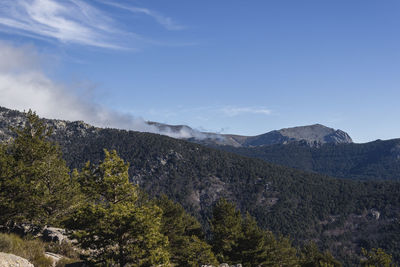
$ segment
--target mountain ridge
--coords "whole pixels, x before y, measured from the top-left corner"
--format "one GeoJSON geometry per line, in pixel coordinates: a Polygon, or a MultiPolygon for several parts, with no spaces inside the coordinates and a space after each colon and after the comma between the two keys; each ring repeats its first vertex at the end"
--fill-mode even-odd
{"type": "MultiPolygon", "coordinates": [[[[299,141],[304,141],[311,146],[318,146],[327,143],[341,144],[342,143],[353,143],[352,139],[346,132],[328,127],[321,124],[317,124],[284,128],[279,130],[275,130],[255,136],[248,136],[232,134],[223,134],[208,132],[202,132],[194,129],[186,125],[172,125],[151,121],[147,121],[146,123],[157,128],[160,134],[166,135],[174,138],[187,140],[193,142],[206,145],[227,145],[235,147],[253,147],[280,144],[286,144],[299,141]]],[[[52,126],[57,128],[54,122],[67,125],[68,124],[76,125],[80,124],[85,125],[85,128],[93,127],[94,128],[100,128],[88,124],[82,121],[71,121],[55,119],[50,120],[46,119],[48,123],[53,124],[52,126]]],[[[4,117],[7,113],[16,115],[22,112],[0,107],[0,116],[4,117]]],[[[0,135],[9,132],[0,126],[0,135]]],[[[15,121],[16,125],[22,121],[15,121]]],[[[18,116],[14,116],[16,119],[18,116]]]]}
{"type": "Polygon", "coordinates": [[[299,141],[304,141],[311,146],[318,146],[327,143],[341,144],[342,143],[353,143],[352,138],[346,132],[328,127],[321,124],[316,124],[283,128],[279,130],[274,130],[261,134],[253,136],[249,136],[233,134],[221,134],[209,132],[199,132],[186,125],[171,125],[148,121],[150,125],[158,127],[162,131],[166,130],[176,133],[182,131],[189,132],[195,137],[187,138],[180,138],[184,139],[202,144],[211,145],[227,145],[237,147],[251,147],[281,144],[286,144],[299,141]]]}
{"type": "MultiPolygon", "coordinates": [[[[399,220],[400,216],[400,183],[391,181],[370,181],[364,182],[334,178],[316,173],[311,173],[269,163],[262,160],[245,157],[162,135],[114,129],[96,128],[82,122],[68,122],[57,120],[44,120],[55,129],[51,138],[59,144],[63,152],[63,156],[70,168],[81,169],[86,161],[97,163],[104,157],[103,149],[116,150],[121,157],[130,164],[129,173],[132,182],[139,185],[152,197],[164,194],[183,205],[186,210],[197,217],[206,228],[211,208],[218,199],[223,197],[235,203],[241,210],[255,216],[260,226],[270,229],[277,234],[290,235],[296,244],[311,240],[316,241],[322,249],[329,249],[337,257],[346,262],[347,267],[360,260],[353,256],[360,253],[361,246],[367,248],[380,247],[393,254],[396,261],[400,260],[399,220]],[[377,212],[380,214],[378,219],[372,215],[377,212]]],[[[0,110],[0,129],[4,130],[10,126],[22,126],[24,119],[22,112],[0,110]]]]}
{"type": "Polygon", "coordinates": [[[287,144],[291,142],[304,141],[311,146],[316,146],[328,143],[340,144],[341,143],[351,143],[353,142],[350,136],[345,132],[341,130],[337,130],[325,126],[320,124],[314,124],[312,125],[300,126],[285,128],[279,130],[275,130],[262,134],[254,136],[225,135],[233,138],[239,142],[241,146],[248,147],[262,146],[278,144],[287,144]]]}

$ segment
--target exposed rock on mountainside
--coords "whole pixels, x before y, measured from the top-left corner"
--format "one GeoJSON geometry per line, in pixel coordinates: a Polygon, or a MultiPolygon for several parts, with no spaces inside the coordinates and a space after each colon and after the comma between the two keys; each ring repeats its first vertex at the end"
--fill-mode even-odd
{"type": "Polygon", "coordinates": [[[280,144],[286,144],[291,142],[300,141],[304,141],[311,146],[318,146],[322,144],[329,143],[337,144],[344,143],[352,143],[351,137],[346,133],[340,130],[336,130],[319,124],[314,125],[288,128],[272,131],[261,135],[249,137],[238,136],[232,135],[231,136],[227,135],[238,142],[241,146],[248,147],[262,146],[280,144]]]}
{"type": "MultiPolygon", "coordinates": [[[[150,125],[157,127],[163,133],[169,133],[170,136],[179,136],[180,139],[185,139],[192,142],[208,145],[224,145],[236,147],[250,147],[265,146],[277,144],[286,144],[298,141],[303,141],[312,146],[317,146],[327,143],[339,144],[346,143],[352,143],[351,137],[346,133],[340,130],[336,130],[319,124],[282,129],[255,136],[226,135],[214,133],[202,132],[195,130],[185,125],[170,125],[154,122],[146,122],[150,125]]],[[[81,121],[70,122],[59,120],[46,120],[47,124],[53,127],[56,135],[63,135],[67,137],[72,135],[79,136],[98,132],[98,128],[89,125],[81,121]]],[[[0,140],[8,139],[11,133],[7,126],[21,126],[25,123],[21,112],[15,111],[0,107],[0,140]]]]}
{"type": "Polygon", "coordinates": [[[0,252],[0,267],[34,267],[34,265],[32,264],[27,260],[21,257],[11,254],[0,252]]]}
{"type": "Polygon", "coordinates": [[[265,146],[279,144],[287,144],[293,142],[302,141],[311,146],[319,146],[326,143],[338,144],[349,143],[353,142],[350,136],[346,132],[327,127],[320,124],[280,129],[282,130],[276,130],[263,134],[255,136],[246,136],[227,134],[220,134],[196,131],[189,127],[184,125],[169,125],[152,122],[148,123],[157,127],[162,131],[187,133],[186,136],[192,136],[189,138],[185,138],[183,134],[183,139],[206,145],[224,145],[236,147],[252,147],[265,146]]]}
{"type": "MultiPolygon", "coordinates": [[[[104,158],[103,149],[115,149],[124,160],[130,163],[129,171],[132,182],[137,183],[152,196],[164,194],[183,205],[185,209],[197,217],[206,225],[212,206],[218,198],[224,197],[233,202],[242,210],[255,216],[260,226],[270,229],[274,232],[289,235],[297,242],[313,239],[325,249],[331,249],[338,257],[349,258],[347,253],[349,246],[359,251],[361,246],[368,247],[381,247],[394,255],[395,259],[400,259],[400,243],[390,241],[398,239],[400,211],[400,183],[390,182],[361,182],[330,178],[316,173],[308,173],[270,164],[260,160],[248,158],[160,135],[113,129],[102,129],[89,126],[81,122],[48,121],[49,125],[53,125],[55,129],[53,138],[60,143],[66,161],[71,168],[80,168],[89,160],[94,163],[104,158]],[[376,210],[380,212],[379,220],[370,216],[362,217],[362,223],[358,224],[358,218],[367,210],[376,210]],[[323,235],[334,230],[334,237],[323,235]]],[[[2,129],[13,126],[12,122],[22,123],[23,114],[19,113],[11,111],[3,109],[2,129]]],[[[330,144],[333,148],[337,146],[348,146],[356,144],[330,144]]],[[[293,143],[279,146],[290,147],[293,143]]]]}
{"type": "MultiPolygon", "coordinates": [[[[98,133],[99,129],[81,121],[76,121],[72,122],[61,120],[56,120],[44,119],[47,125],[49,125],[53,130],[53,135],[56,139],[61,138],[68,142],[68,138],[80,138],[84,137],[88,135],[94,135],[98,133]]],[[[12,136],[12,132],[10,127],[15,127],[24,126],[25,122],[25,118],[22,112],[11,110],[1,107],[0,108],[0,141],[8,140],[12,136]]]]}

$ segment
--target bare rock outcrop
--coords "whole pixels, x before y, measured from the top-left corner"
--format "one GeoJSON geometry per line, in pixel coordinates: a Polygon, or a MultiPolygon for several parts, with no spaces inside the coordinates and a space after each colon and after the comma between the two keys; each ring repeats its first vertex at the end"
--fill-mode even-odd
{"type": "Polygon", "coordinates": [[[64,241],[69,241],[68,237],[66,233],[66,230],[64,229],[52,227],[45,227],[41,234],[44,241],[51,242],[55,242],[60,244],[64,241]]]}
{"type": "Polygon", "coordinates": [[[32,264],[27,260],[21,257],[11,254],[0,252],[0,267],[34,267],[34,265],[32,264]]]}

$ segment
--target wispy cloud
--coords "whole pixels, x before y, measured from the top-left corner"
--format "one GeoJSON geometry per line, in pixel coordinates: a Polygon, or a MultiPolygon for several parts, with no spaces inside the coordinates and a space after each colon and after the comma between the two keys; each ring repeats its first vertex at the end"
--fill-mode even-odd
{"type": "Polygon", "coordinates": [[[234,107],[228,106],[230,107],[224,107],[219,110],[225,115],[231,117],[246,114],[254,114],[265,115],[269,115],[272,113],[271,110],[264,107],[234,107]]]}
{"type": "Polygon", "coordinates": [[[100,2],[104,4],[122,9],[133,13],[137,13],[146,15],[151,17],[166,29],[169,30],[180,30],[185,29],[185,26],[181,25],[176,22],[170,17],[165,16],[156,11],[145,8],[140,7],[130,6],[118,3],[119,2],[112,2],[101,0],[97,0],[100,2]]]}
{"type": "Polygon", "coordinates": [[[114,110],[95,103],[90,97],[82,97],[71,87],[53,80],[47,76],[41,67],[41,62],[45,60],[42,55],[38,54],[33,46],[27,46],[19,47],[6,43],[0,41],[0,105],[7,108],[16,109],[21,111],[31,109],[37,112],[41,116],[47,118],[61,119],[73,121],[78,120],[82,120],[93,125],[101,127],[108,127],[155,133],[165,135],[176,138],[195,138],[199,139],[206,138],[206,135],[196,130],[186,127],[178,129],[167,127],[159,127],[150,124],[141,118],[132,115],[128,113],[120,112],[114,110]]]}
{"type": "Polygon", "coordinates": [[[121,47],[112,40],[115,30],[112,26],[113,22],[111,18],[96,8],[79,0],[67,0],[63,1],[45,0],[3,0],[0,4],[0,30],[11,31],[17,34],[21,34],[56,39],[62,42],[80,44],[105,48],[111,48],[116,49],[121,47]]]}
{"type": "MultiPolygon", "coordinates": [[[[62,42],[103,48],[116,49],[134,49],[135,42],[153,42],[135,33],[122,31],[123,23],[118,17],[116,13],[112,13],[105,9],[101,9],[88,1],[78,0],[65,0],[61,1],[53,0],[0,0],[0,31],[41,39],[54,40],[62,42]]],[[[166,29],[171,30],[175,30],[182,29],[182,26],[174,22],[172,18],[164,16],[155,11],[144,8],[125,6],[115,2],[98,2],[110,5],[136,13],[144,14],[153,18],[166,29]]]]}

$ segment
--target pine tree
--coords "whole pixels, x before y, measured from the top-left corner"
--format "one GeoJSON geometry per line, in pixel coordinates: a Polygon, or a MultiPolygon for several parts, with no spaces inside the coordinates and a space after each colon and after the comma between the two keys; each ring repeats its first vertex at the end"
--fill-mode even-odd
{"type": "Polygon", "coordinates": [[[301,266],[304,267],[340,267],[343,265],[338,261],[328,252],[322,253],[314,242],[310,242],[303,247],[301,251],[301,266]]]}
{"type": "Polygon", "coordinates": [[[185,211],[181,205],[170,200],[164,195],[155,203],[163,210],[162,223],[162,233],[169,238],[169,250],[171,257],[171,262],[179,266],[197,266],[200,264],[213,265],[217,265],[216,259],[211,249],[211,246],[204,241],[204,234],[202,230],[201,225],[194,217],[185,212],[185,211]]]}
{"type": "Polygon", "coordinates": [[[292,246],[292,242],[289,238],[281,236],[275,237],[272,232],[268,231],[264,232],[266,242],[265,251],[266,258],[263,258],[263,263],[260,263],[260,266],[291,266],[296,267],[294,266],[299,266],[299,260],[297,256],[297,252],[296,248],[292,246]]]}
{"type": "Polygon", "coordinates": [[[254,218],[247,213],[242,225],[243,236],[238,241],[239,245],[238,250],[241,253],[235,257],[237,257],[237,262],[241,262],[243,266],[248,267],[261,265],[267,257],[266,243],[264,231],[259,228],[254,218]]]}
{"type": "Polygon", "coordinates": [[[180,252],[178,249],[174,255],[176,260],[177,261],[172,262],[177,265],[175,266],[195,267],[202,265],[207,265],[218,266],[218,262],[212,250],[210,245],[203,240],[199,239],[197,236],[193,235],[194,236],[183,236],[176,240],[177,244],[177,248],[181,248],[180,252]]]}
{"type": "Polygon", "coordinates": [[[212,243],[213,249],[221,263],[226,262],[230,264],[240,263],[244,266],[248,267],[253,266],[299,266],[299,260],[297,256],[297,250],[293,247],[289,238],[281,237],[276,238],[272,232],[260,229],[257,224],[256,220],[248,214],[243,219],[234,204],[230,203],[224,199],[220,199],[215,206],[212,213],[211,225],[212,243]]]}
{"type": "Polygon", "coordinates": [[[16,211],[14,207],[16,203],[16,196],[19,192],[15,190],[18,184],[15,180],[11,180],[12,174],[13,159],[7,152],[7,144],[0,144],[0,211],[1,209],[0,218],[0,224],[6,225],[16,216],[16,211]]]}
{"type": "Polygon", "coordinates": [[[212,212],[212,218],[210,222],[211,226],[211,230],[212,236],[211,242],[214,252],[217,257],[218,261],[231,264],[237,263],[233,261],[237,258],[238,250],[238,240],[243,236],[242,229],[242,219],[240,211],[236,210],[235,204],[229,202],[225,199],[221,198],[216,204],[212,212]]]}
{"type": "Polygon", "coordinates": [[[255,219],[247,213],[242,225],[243,236],[239,239],[238,256],[237,262],[242,262],[243,266],[249,267],[254,266],[299,266],[295,248],[291,244],[290,239],[282,237],[276,238],[271,231],[263,230],[259,228],[255,219]]]}
{"type": "Polygon", "coordinates": [[[365,258],[366,259],[361,260],[360,264],[364,267],[388,267],[393,266],[392,260],[392,256],[391,255],[386,253],[380,248],[376,249],[377,248],[374,248],[369,251],[365,250],[367,249],[362,248],[362,253],[365,258]]]}
{"type": "Polygon", "coordinates": [[[12,129],[17,136],[8,143],[3,145],[1,149],[0,178],[0,183],[1,189],[0,198],[3,200],[1,204],[2,214],[1,219],[3,224],[8,224],[12,222],[22,222],[34,224],[38,226],[43,226],[47,224],[56,224],[66,216],[75,201],[76,191],[76,184],[71,178],[65,162],[62,158],[62,154],[59,146],[49,140],[52,131],[46,125],[34,112],[30,111],[26,114],[27,120],[25,126],[12,129]]]}
{"type": "Polygon", "coordinates": [[[86,196],[87,203],[78,210],[69,223],[70,227],[77,230],[74,235],[83,249],[92,249],[93,253],[87,257],[92,263],[107,264],[114,264],[118,263],[121,267],[127,264],[131,266],[166,266],[169,262],[169,255],[167,249],[169,239],[160,233],[161,227],[162,210],[150,202],[139,201],[139,189],[130,183],[128,177],[128,165],[119,157],[115,151],[109,152],[105,149],[105,159],[96,166],[88,163],[79,175],[79,180],[82,190],[86,196]]]}

